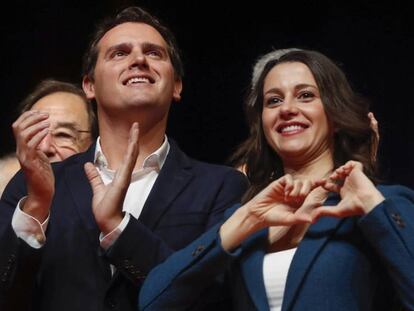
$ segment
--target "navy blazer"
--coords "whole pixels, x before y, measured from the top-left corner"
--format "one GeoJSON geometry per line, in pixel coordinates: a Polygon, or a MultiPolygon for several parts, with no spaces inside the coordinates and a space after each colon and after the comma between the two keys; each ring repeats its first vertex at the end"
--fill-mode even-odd
{"type": "MultiPolygon", "coordinates": [[[[299,245],[289,269],[283,302],[282,310],[348,310],[390,310],[402,303],[407,310],[414,310],[414,191],[401,186],[383,186],[379,189],[387,199],[364,217],[336,218],[326,216],[310,226],[304,238],[299,245]]],[[[263,260],[266,253],[267,229],[259,232],[252,236],[233,253],[227,253],[222,249],[218,231],[220,223],[184,249],[177,252],[152,271],[145,281],[140,294],[140,310],[205,310],[197,301],[208,294],[210,301],[224,299],[222,310],[269,310],[263,278],[263,260]]],[[[335,205],[339,199],[337,195],[332,194],[327,198],[326,205],[335,205]]]]}
{"type": "Polygon", "coordinates": [[[222,219],[224,211],[239,200],[248,185],[244,175],[230,168],[196,161],[186,156],[172,140],[170,151],[137,221],[132,217],[126,228],[116,242],[106,251],[101,250],[99,242],[99,231],[91,209],[92,192],[83,167],[85,162],[94,160],[94,145],[85,153],[76,155],[53,166],[55,177],[55,193],[52,204],[45,245],[38,250],[31,248],[23,241],[17,238],[11,226],[12,215],[18,202],[26,193],[24,176],[20,171],[7,187],[0,202],[0,310],[40,310],[44,311],[69,310],[95,311],[100,310],[135,310],[137,303],[137,291],[150,269],[165,259],[174,251],[185,246],[222,219]],[[111,276],[110,263],[117,268],[115,275],[111,276]]]}

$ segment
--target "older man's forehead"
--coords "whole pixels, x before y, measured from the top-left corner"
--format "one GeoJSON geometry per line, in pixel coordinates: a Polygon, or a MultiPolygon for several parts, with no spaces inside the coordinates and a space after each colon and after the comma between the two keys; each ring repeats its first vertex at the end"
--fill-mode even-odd
{"type": "Polygon", "coordinates": [[[89,128],[89,116],[87,104],[82,97],[76,94],[61,92],[57,92],[48,95],[40,99],[32,106],[31,110],[37,110],[49,113],[49,119],[51,126],[55,127],[59,124],[63,124],[63,127],[70,128],[74,126],[79,129],[89,128]]]}

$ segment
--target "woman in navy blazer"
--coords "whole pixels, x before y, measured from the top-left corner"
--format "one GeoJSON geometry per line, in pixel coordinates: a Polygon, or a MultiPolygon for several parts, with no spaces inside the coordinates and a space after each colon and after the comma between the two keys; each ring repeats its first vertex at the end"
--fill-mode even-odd
{"type": "Polygon", "coordinates": [[[240,208],[229,209],[227,219],[206,233],[187,247],[174,254],[150,273],[145,282],[139,298],[139,310],[211,310],[220,308],[238,310],[391,310],[400,306],[414,311],[414,191],[401,186],[375,186],[373,182],[375,173],[375,157],[377,138],[370,126],[367,103],[353,92],[343,72],[327,57],[315,51],[290,49],[274,51],[262,57],[254,67],[251,90],[247,100],[246,110],[250,128],[250,136],[235,154],[236,164],[243,165],[251,183],[240,208]]]}

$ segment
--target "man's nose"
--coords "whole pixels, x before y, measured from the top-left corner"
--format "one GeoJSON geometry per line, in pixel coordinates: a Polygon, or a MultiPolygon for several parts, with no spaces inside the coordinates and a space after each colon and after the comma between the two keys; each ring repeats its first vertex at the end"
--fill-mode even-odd
{"type": "Polygon", "coordinates": [[[135,53],[131,53],[130,58],[131,56],[131,60],[129,65],[129,69],[138,68],[147,68],[149,67],[147,59],[145,54],[141,52],[133,52],[135,53]]]}
{"type": "Polygon", "coordinates": [[[39,150],[41,150],[49,159],[54,157],[56,155],[57,151],[56,147],[54,143],[52,135],[49,133],[48,133],[39,144],[39,150]]]}

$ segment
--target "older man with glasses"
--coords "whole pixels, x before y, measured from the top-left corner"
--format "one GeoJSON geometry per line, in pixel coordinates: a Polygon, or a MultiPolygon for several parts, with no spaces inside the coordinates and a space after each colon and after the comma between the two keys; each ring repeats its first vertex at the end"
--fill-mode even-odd
{"type": "Polygon", "coordinates": [[[24,137],[28,140],[33,136],[33,132],[42,124],[36,121],[36,115],[41,114],[46,114],[50,117],[45,122],[49,122],[48,134],[44,137],[39,145],[39,150],[43,152],[51,163],[63,160],[74,154],[85,151],[90,145],[92,140],[92,132],[94,127],[95,117],[93,110],[82,89],[70,83],[47,79],[38,84],[34,91],[27,96],[21,103],[21,116],[17,119],[13,125],[15,135],[24,137]]]}
{"type": "MultiPolygon", "coordinates": [[[[34,120],[35,116],[42,113],[49,115],[48,121],[49,123],[48,133],[43,139],[38,147],[44,156],[43,157],[46,162],[56,162],[61,161],[75,154],[86,150],[90,146],[96,126],[95,121],[95,114],[90,103],[87,99],[82,89],[73,84],[51,79],[47,79],[40,82],[31,93],[24,98],[20,105],[20,109],[21,114],[14,124],[14,130],[16,135],[26,137],[27,140],[31,138],[35,129],[42,125],[34,120]]],[[[0,196],[10,180],[20,168],[19,161],[15,153],[11,153],[0,158],[0,196]]]]}

